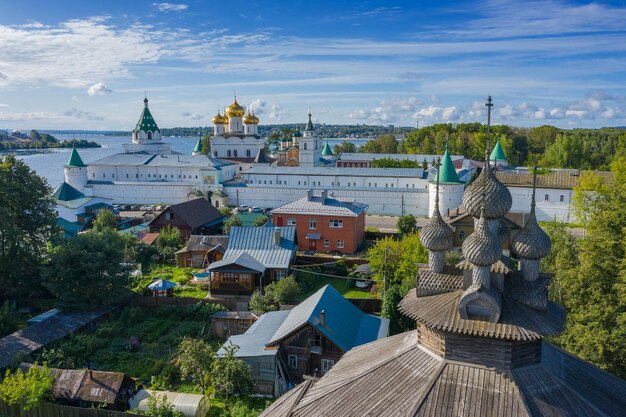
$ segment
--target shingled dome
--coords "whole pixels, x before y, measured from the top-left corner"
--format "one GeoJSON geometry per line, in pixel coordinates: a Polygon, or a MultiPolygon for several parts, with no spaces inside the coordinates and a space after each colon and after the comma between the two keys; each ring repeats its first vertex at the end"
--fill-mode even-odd
{"type": "Polygon", "coordinates": [[[420,241],[425,248],[432,251],[446,251],[452,249],[453,245],[453,230],[443,219],[438,208],[434,211],[433,215],[427,224],[420,230],[420,241]]]}
{"type": "Polygon", "coordinates": [[[550,251],[551,247],[550,239],[543,229],[538,224],[534,211],[533,211],[525,225],[520,232],[516,234],[512,241],[512,251],[515,256],[519,258],[530,259],[539,259],[548,255],[550,251]]]}
{"type": "Polygon", "coordinates": [[[486,226],[486,219],[482,214],[476,223],[475,231],[463,242],[462,249],[463,254],[466,260],[475,265],[482,266],[488,266],[498,261],[500,257],[501,253],[500,243],[497,236],[490,234],[486,226]]]}
{"type": "Polygon", "coordinates": [[[467,212],[478,219],[480,215],[481,206],[484,204],[485,209],[484,214],[486,218],[491,219],[502,217],[510,210],[512,203],[512,198],[509,190],[497,179],[488,163],[485,163],[485,166],[479,176],[467,188],[463,197],[463,204],[467,212]],[[486,196],[483,204],[483,194],[486,196]]]}

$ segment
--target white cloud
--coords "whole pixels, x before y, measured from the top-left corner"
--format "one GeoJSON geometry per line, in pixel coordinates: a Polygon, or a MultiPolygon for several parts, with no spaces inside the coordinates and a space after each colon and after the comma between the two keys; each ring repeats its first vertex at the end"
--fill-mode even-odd
{"type": "Polygon", "coordinates": [[[90,112],[79,110],[74,108],[64,112],[63,115],[72,118],[84,120],[100,120],[104,119],[102,117],[90,112]]]}
{"type": "Polygon", "coordinates": [[[1,104],[0,102],[0,108],[4,108],[8,107],[8,104],[1,104]]]}
{"type": "Polygon", "coordinates": [[[153,3],[153,7],[154,5],[159,11],[164,12],[177,12],[186,10],[189,6],[188,4],[176,3],[171,3],[164,2],[160,3],[153,3]]]}
{"type": "Polygon", "coordinates": [[[102,82],[98,82],[98,83],[92,85],[87,89],[87,93],[89,96],[98,95],[96,94],[101,95],[112,92],[112,90],[108,89],[106,85],[102,82]]]}
{"type": "Polygon", "coordinates": [[[71,100],[75,102],[79,102],[80,100],[77,96],[73,96],[72,95],[71,100]]]}
{"type": "Polygon", "coordinates": [[[257,99],[251,102],[249,106],[249,107],[253,109],[254,113],[257,115],[261,115],[266,113],[268,107],[268,103],[265,100],[258,98],[257,99]]]}
{"type": "Polygon", "coordinates": [[[186,118],[192,120],[199,120],[205,117],[204,116],[204,115],[197,112],[185,112],[181,113],[181,115],[186,118]]]}
{"type": "Polygon", "coordinates": [[[273,104],[272,104],[268,115],[270,119],[279,120],[283,118],[286,113],[286,109],[277,105],[273,104]]]}

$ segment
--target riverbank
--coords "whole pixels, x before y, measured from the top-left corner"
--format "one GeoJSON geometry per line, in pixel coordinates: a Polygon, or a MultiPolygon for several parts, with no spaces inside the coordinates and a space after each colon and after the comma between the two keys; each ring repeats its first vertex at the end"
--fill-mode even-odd
{"type": "Polygon", "coordinates": [[[74,147],[79,148],[101,148],[102,146],[98,143],[94,141],[88,141],[83,139],[79,140],[71,139],[73,140],[67,140],[60,142],[36,141],[0,141],[0,151],[22,150],[35,149],[55,149],[70,148],[74,147]]]}

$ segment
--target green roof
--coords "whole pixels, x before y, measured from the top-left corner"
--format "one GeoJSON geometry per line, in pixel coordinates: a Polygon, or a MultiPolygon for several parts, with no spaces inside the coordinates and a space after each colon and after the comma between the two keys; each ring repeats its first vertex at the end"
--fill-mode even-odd
{"type": "Polygon", "coordinates": [[[436,182],[438,178],[440,183],[460,183],[457,173],[449,153],[447,143],[446,147],[443,157],[442,155],[441,165],[438,170],[436,176],[430,181],[436,182]]]}
{"type": "Polygon", "coordinates": [[[495,146],[492,151],[489,159],[492,161],[495,160],[506,161],[507,159],[505,154],[500,143],[500,139],[499,138],[495,146]]]}
{"type": "Polygon", "coordinates": [[[69,184],[64,181],[55,192],[53,196],[55,200],[62,201],[70,201],[85,197],[85,195],[69,184]]]}
{"type": "Polygon", "coordinates": [[[327,142],[322,151],[322,155],[325,156],[333,156],[334,154],[327,142]]]}
{"type": "Polygon", "coordinates": [[[68,167],[84,167],[86,166],[83,162],[75,147],[73,147],[72,150],[70,157],[67,164],[65,165],[68,167]]]}
{"type": "Polygon", "coordinates": [[[202,140],[199,138],[193,150],[193,152],[202,152],[202,140]]]}
{"type": "Polygon", "coordinates": [[[144,132],[153,131],[151,132],[160,131],[148,107],[148,100],[144,99],[145,106],[143,111],[138,121],[134,131],[146,131],[144,132]]]}

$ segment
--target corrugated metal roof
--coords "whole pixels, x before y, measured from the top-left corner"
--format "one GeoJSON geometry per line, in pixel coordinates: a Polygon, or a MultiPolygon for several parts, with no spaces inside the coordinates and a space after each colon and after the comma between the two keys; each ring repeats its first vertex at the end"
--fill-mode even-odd
{"type": "Polygon", "coordinates": [[[265,266],[250,255],[244,252],[243,252],[232,258],[228,258],[224,257],[224,259],[214,262],[208,266],[208,270],[212,271],[216,271],[226,266],[235,265],[244,267],[244,268],[253,270],[262,273],[266,270],[265,266]]]}
{"type": "Polygon", "coordinates": [[[182,412],[187,417],[191,417],[204,416],[209,407],[209,398],[203,395],[166,391],[147,390],[141,389],[129,402],[130,408],[144,411],[148,411],[148,399],[152,396],[166,397],[167,402],[171,404],[174,410],[182,412]]]}
{"type": "Polygon", "coordinates": [[[368,205],[351,201],[344,201],[331,197],[314,196],[308,197],[308,196],[284,205],[272,210],[272,214],[277,213],[295,213],[293,214],[308,213],[325,214],[334,215],[355,217],[368,208],[368,205]]]}
{"type": "Polygon", "coordinates": [[[386,336],[389,323],[388,319],[372,316],[364,313],[341,295],[333,286],[326,285],[293,309],[291,311],[288,317],[272,337],[268,344],[275,344],[307,323],[316,328],[344,351],[386,336]],[[321,311],[325,311],[325,324],[321,323],[321,311]]]}
{"type": "Polygon", "coordinates": [[[288,316],[290,312],[288,309],[284,311],[276,311],[263,314],[244,334],[240,335],[231,336],[223,346],[217,351],[217,356],[221,356],[225,353],[224,346],[235,345],[239,347],[236,353],[237,357],[274,356],[279,351],[276,349],[266,349],[266,345],[276,331],[288,316]]]}
{"type": "MultiPolygon", "coordinates": [[[[369,161],[381,159],[408,160],[422,163],[425,159],[429,164],[438,159],[440,155],[397,154],[360,153],[340,153],[338,160],[343,161],[369,161]]],[[[461,155],[451,155],[452,160],[461,160],[465,157],[461,155]]]]}
{"type": "Polygon", "coordinates": [[[424,170],[420,168],[363,168],[341,167],[304,167],[300,166],[296,167],[272,166],[255,166],[242,173],[244,177],[249,174],[268,174],[291,175],[338,176],[344,176],[391,177],[401,177],[422,178],[424,170]]]}
{"type": "Polygon", "coordinates": [[[227,261],[236,259],[240,254],[245,253],[252,257],[266,268],[270,268],[287,269],[290,265],[296,250],[295,239],[295,227],[279,227],[281,239],[280,240],[280,245],[275,244],[275,228],[265,227],[232,227],[230,230],[228,247],[224,255],[223,260],[227,261]]]}

